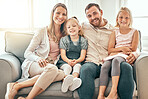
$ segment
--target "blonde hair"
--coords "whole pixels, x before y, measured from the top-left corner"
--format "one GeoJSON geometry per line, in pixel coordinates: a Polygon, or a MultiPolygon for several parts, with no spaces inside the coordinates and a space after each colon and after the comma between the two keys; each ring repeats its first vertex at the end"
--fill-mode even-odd
{"type": "MultiPolygon", "coordinates": [[[[71,20],[74,20],[75,21],[77,25],[81,27],[81,26],[79,23],[78,19],[76,18],[78,17],[73,16],[75,17],[72,17],[68,19],[67,20],[64,25],[64,30],[66,34],[67,35],[68,35],[66,27],[67,22],[71,20]]],[[[80,28],[79,33],[78,31],[78,35],[83,36],[84,36],[84,34],[82,30],[82,28],[80,28]]]]}
{"type": "Polygon", "coordinates": [[[133,20],[131,12],[127,7],[121,7],[121,8],[118,13],[116,19],[116,23],[115,27],[119,27],[119,25],[117,21],[119,16],[120,12],[125,11],[129,14],[130,20],[129,28],[130,27],[132,27],[133,20]]]}
{"type": "MultiPolygon", "coordinates": [[[[57,7],[63,7],[66,11],[66,15],[67,13],[67,6],[66,8],[65,4],[59,3],[57,3],[53,8],[51,12],[50,21],[49,28],[48,26],[48,31],[52,39],[56,42],[58,42],[59,41],[55,34],[55,30],[53,18],[54,13],[57,7]]],[[[65,22],[61,24],[60,32],[62,33],[62,36],[65,36],[64,29],[64,24],[65,22]]]]}

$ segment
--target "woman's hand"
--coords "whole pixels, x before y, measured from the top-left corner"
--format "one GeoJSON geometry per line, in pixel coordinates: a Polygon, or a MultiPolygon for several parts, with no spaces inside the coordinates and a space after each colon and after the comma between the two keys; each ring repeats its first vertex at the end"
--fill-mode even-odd
{"type": "Polygon", "coordinates": [[[40,66],[41,67],[45,67],[47,65],[48,61],[44,59],[40,59],[38,62],[40,66]]]}

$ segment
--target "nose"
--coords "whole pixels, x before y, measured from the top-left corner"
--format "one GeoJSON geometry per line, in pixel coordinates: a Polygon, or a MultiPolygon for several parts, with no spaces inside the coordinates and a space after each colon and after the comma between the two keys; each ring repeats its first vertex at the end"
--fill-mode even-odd
{"type": "Polygon", "coordinates": [[[124,18],[121,20],[125,22],[127,20],[124,18]]]}
{"type": "Polygon", "coordinates": [[[64,16],[61,14],[60,13],[59,18],[62,18],[64,16]]]}
{"type": "Polygon", "coordinates": [[[95,17],[93,14],[91,18],[92,20],[96,18],[95,17]]]}

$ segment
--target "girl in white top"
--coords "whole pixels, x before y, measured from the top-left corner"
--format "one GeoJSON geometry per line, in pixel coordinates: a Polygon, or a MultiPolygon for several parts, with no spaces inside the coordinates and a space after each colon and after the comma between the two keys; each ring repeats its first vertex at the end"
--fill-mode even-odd
{"type": "Polygon", "coordinates": [[[127,60],[126,59],[127,57],[130,52],[135,52],[137,49],[138,44],[139,40],[139,34],[137,30],[132,28],[131,29],[132,23],[132,18],[131,13],[129,9],[125,7],[122,7],[118,13],[116,19],[116,24],[117,30],[116,28],[110,36],[108,47],[108,51],[109,57],[108,57],[104,59],[104,63],[101,68],[100,81],[99,94],[98,99],[103,99],[105,98],[104,95],[105,90],[108,83],[108,74],[111,68],[112,83],[112,87],[110,92],[107,98],[108,99],[117,99],[117,88],[120,75],[120,63],[127,60]]]}
{"type": "MultiPolygon", "coordinates": [[[[59,49],[58,44],[61,37],[65,36],[65,34],[63,31],[63,25],[67,18],[67,9],[65,5],[61,3],[59,3],[54,6],[54,7],[51,14],[51,22],[49,26],[40,30],[39,32],[35,34],[24,54],[25,58],[26,58],[23,63],[21,67],[22,67],[22,77],[23,81],[21,80],[18,81],[13,83],[8,83],[7,86],[7,91],[5,97],[5,99],[14,99],[14,97],[17,93],[19,89],[26,87],[34,86],[33,87],[31,91],[26,98],[27,99],[32,99],[36,96],[40,94],[42,92],[53,82],[62,80],[65,76],[65,74],[62,70],[58,70],[57,66],[53,65],[56,61],[56,59],[59,54],[59,49]],[[27,78],[29,79],[27,80],[23,80],[27,78]]],[[[19,99],[24,99],[24,97],[19,97],[19,99]]]]}

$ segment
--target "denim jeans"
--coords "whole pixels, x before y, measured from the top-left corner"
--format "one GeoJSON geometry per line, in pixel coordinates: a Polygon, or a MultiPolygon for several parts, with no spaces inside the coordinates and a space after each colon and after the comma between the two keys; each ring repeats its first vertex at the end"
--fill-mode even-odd
{"type": "MultiPolygon", "coordinates": [[[[95,78],[99,77],[100,75],[101,66],[99,66],[91,62],[86,62],[88,63],[83,64],[80,71],[80,77],[82,81],[82,85],[81,86],[78,90],[78,92],[80,99],[92,99],[94,94],[95,88],[95,84],[94,82],[95,78]]],[[[133,72],[131,65],[127,64],[129,63],[123,62],[121,63],[120,72],[120,77],[118,85],[118,89],[117,89],[119,97],[121,98],[119,99],[132,99],[134,87],[133,72]]]]}

